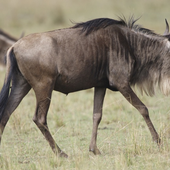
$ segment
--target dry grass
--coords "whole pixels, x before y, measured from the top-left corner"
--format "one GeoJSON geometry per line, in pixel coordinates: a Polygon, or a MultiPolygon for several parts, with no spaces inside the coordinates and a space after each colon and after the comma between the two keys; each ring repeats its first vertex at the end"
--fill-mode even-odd
{"type": "MultiPolygon", "coordinates": [[[[54,138],[61,148],[69,155],[68,159],[57,158],[53,153],[42,135],[36,126],[32,121],[35,107],[35,97],[32,91],[28,94],[12,116],[5,129],[0,150],[0,169],[5,170],[35,170],[51,170],[55,169],[68,170],[92,170],[101,170],[105,169],[128,170],[143,170],[168,169],[170,166],[170,123],[169,125],[170,116],[169,97],[164,97],[161,95],[151,98],[139,95],[141,99],[149,108],[151,118],[157,130],[161,136],[164,145],[160,149],[152,142],[150,134],[143,119],[139,114],[119,93],[115,93],[108,91],[104,103],[104,111],[103,118],[98,131],[98,145],[102,153],[100,156],[95,156],[87,151],[91,136],[92,122],[93,90],[87,90],[66,96],[57,92],[54,92],[52,101],[48,116],[49,127],[54,138]]],[[[116,18],[116,15],[124,14],[126,17],[134,13],[136,17],[143,15],[139,22],[144,26],[154,30],[159,33],[163,33],[165,28],[164,19],[169,16],[169,11],[168,0],[158,1],[148,0],[138,1],[132,0],[128,1],[122,0],[110,0],[100,1],[96,0],[92,1],[88,0],[84,1],[80,0],[53,0],[43,1],[37,0],[33,1],[9,0],[1,0],[0,11],[0,27],[10,32],[19,37],[21,32],[24,31],[28,34],[34,32],[39,32],[58,28],[71,26],[70,19],[77,22],[99,17],[105,17],[116,18]]],[[[4,75],[4,71],[0,71],[1,78],[0,83],[2,87],[4,75]]]]}
{"type": "Polygon", "coordinates": [[[164,145],[159,149],[156,144],[152,142],[150,134],[143,119],[135,109],[118,93],[108,92],[105,99],[103,119],[99,127],[98,136],[98,145],[102,153],[100,156],[95,156],[88,152],[88,146],[90,141],[92,124],[92,112],[93,90],[79,92],[66,96],[62,94],[54,92],[53,98],[48,116],[49,127],[54,138],[61,148],[69,155],[69,159],[58,158],[53,154],[48,144],[33,122],[32,119],[35,107],[35,98],[32,91],[28,94],[16,111],[15,111],[6,127],[3,137],[1,146],[0,169],[5,170],[10,170],[21,169],[25,170],[34,169],[48,170],[57,169],[72,169],[76,170],[79,169],[83,170],[92,169],[98,170],[109,169],[135,169],[144,169],[148,170],[155,169],[168,169],[170,165],[170,140],[169,107],[166,101],[169,101],[169,98],[158,95],[156,98],[140,97],[148,106],[150,111],[150,115],[156,128],[161,136],[164,145]]]}

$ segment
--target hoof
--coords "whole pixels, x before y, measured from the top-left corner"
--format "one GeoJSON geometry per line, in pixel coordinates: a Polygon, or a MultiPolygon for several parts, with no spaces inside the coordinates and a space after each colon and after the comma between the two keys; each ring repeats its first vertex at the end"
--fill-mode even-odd
{"type": "Polygon", "coordinates": [[[153,141],[157,143],[158,146],[161,146],[162,144],[161,139],[159,138],[154,139],[153,137],[153,141]]]}
{"type": "Polygon", "coordinates": [[[100,153],[99,149],[95,148],[97,149],[89,149],[89,151],[94,153],[94,155],[101,155],[101,151],[100,153]]]}
{"type": "Polygon", "coordinates": [[[158,145],[162,145],[161,139],[158,139],[157,142],[158,145]]]}
{"type": "Polygon", "coordinates": [[[68,155],[62,151],[59,153],[59,157],[69,158],[68,157],[68,155]]]}

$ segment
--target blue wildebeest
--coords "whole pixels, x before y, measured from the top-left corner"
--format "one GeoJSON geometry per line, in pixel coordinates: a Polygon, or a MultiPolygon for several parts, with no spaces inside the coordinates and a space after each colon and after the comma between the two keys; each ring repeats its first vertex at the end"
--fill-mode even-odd
{"type": "Polygon", "coordinates": [[[7,69],[4,84],[0,94],[0,139],[11,114],[17,107],[26,94],[33,88],[36,96],[36,111],[33,120],[49,143],[54,153],[60,156],[67,157],[67,154],[64,153],[55,142],[48,128],[47,121],[47,114],[49,107],[53,90],[61,92],[65,94],[94,87],[94,99],[93,122],[92,135],[89,150],[96,154],[101,154],[96,144],[97,136],[97,129],[102,117],[102,109],[105,93],[107,88],[113,91],[119,91],[140,113],[143,117],[151,133],[153,140],[160,144],[160,139],[150,119],[147,107],[143,104],[134,92],[131,87],[135,85],[139,87],[141,91],[152,96],[155,92],[155,87],[158,86],[164,94],[168,94],[170,90],[170,47],[168,26],[164,36],[159,35],[148,29],[143,28],[135,23],[137,21],[132,18],[127,22],[124,19],[116,20],[105,18],[101,18],[78,24],[70,28],[41,33],[33,34],[25,37],[16,42],[7,52],[7,69]],[[10,83],[13,84],[10,91],[10,83]]]}
{"type": "Polygon", "coordinates": [[[8,34],[2,30],[0,28],[0,65],[4,66],[5,64],[5,55],[7,51],[9,48],[10,47],[19,39],[15,38],[12,36],[8,34]]]}

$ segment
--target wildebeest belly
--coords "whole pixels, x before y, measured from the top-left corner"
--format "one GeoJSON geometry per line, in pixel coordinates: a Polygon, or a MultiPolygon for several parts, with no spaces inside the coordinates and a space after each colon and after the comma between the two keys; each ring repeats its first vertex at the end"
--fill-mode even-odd
{"type": "Polygon", "coordinates": [[[108,87],[108,81],[106,77],[104,78],[99,79],[96,77],[92,77],[92,75],[88,75],[88,73],[86,76],[84,75],[73,77],[69,76],[69,77],[61,75],[58,76],[55,83],[54,90],[61,92],[65,94],[66,94],[77,91],[88,89],[94,87],[108,87]]]}

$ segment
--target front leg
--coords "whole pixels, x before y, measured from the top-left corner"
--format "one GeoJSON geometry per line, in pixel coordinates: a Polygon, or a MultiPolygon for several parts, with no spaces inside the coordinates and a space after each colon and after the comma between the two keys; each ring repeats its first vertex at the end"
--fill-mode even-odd
{"type": "Polygon", "coordinates": [[[96,154],[100,154],[99,148],[98,150],[96,143],[97,139],[97,134],[98,126],[101,120],[102,116],[102,110],[104,98],[106,90],[106,88],[95,88],[94,96],[94,100],[93,117],[93,127],[91,141],[89,148],[89,151],[93,152],[96,156],[96,154]]]}

